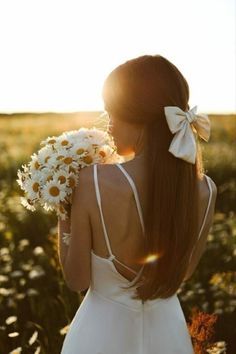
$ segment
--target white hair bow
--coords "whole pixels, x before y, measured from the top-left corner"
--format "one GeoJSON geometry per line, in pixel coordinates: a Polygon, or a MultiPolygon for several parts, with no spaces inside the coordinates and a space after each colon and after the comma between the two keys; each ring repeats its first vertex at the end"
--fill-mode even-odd
{"type": "Polygon", "coordinates": [[[210,136],[210,121],[207,115],[203,114],[196,114],[197,110],[197,106],[186,112],[178,107],[174,106],[163,107],[169,128],[173,134],[175,134],[168,151],[178,158],[180,158],[190,163],[194,164],[196,159],[196,154],[197,150],[195,138],[193,132],[191,125],[192,124],[196,131],[199,136],[206,141],[208,141],[210,136]]]}

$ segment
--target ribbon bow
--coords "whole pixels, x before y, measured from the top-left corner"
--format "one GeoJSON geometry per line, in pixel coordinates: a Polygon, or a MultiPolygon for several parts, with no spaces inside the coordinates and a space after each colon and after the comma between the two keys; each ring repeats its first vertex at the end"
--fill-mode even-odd
{"type": "Polygon", "coordinates": [[[197,110],[197,106],[186,112],[178,107],[174,106],[163,107],[169,128],[173,134],[175,134],[168,151],[178,158],[180,158],[190,163],[194,164],[196,159],[196,154],[197,148],[195,139],[191,125],[192,124],[196,131],[199,136],[206,141],[208,141],[210,136],[210,127],[211,129],[210,121],[207,115],[203,114],[196,114],[197,110]]]}

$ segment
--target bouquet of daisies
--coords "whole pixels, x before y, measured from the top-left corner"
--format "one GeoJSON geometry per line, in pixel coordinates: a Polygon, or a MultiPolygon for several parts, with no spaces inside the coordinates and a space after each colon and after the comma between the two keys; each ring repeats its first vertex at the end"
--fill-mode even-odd
{"type": "Polygon", "coordinates": [[[65,132],[57,137],[53,136],[48,138],[40,143],[42,147],[39,151],[31,156],[31,160],[27,165],[23,165],[21,170],[17,170],[17,182],[25,193],[24,197],[21,197],[21,204],[31,211],[35,211],[37,203],[47,211],[55,210],[58,216],[64,221],[68,216],[68,208],[72,201],[72,192],[79,182],[79,173],[80,169],[95,163],[111,163],[120,162],[123,158],[117,154],[115,145],[112,137],[105,131],[94,128],[85,128],[83,127],[78,130],[65,132]]]}

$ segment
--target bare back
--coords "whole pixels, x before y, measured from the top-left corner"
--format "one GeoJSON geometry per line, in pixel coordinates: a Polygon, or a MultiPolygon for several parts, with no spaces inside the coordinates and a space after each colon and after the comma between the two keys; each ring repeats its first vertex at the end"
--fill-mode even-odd
{"type": "MultiPolygon", "coordinates": [[[[140,221],[131,186],[123,174],[116,165],[98,165],[97,170],[103,215],[113,254],[122,262],[137,272],[141,269],[141,263],[144,256],[145,244],[140,221]]],[[[103,258],[108,258],[109,255],[104,236],[101,219],[98,209],[94,191],[92,198],[90,214],[92,231],[92,248],[95,254],[103,258]]],[[[145,214],[147,207],[145,198],[147,191],[145,190],[146,182],[146,177],[142,172],[142,168],[141,161],[132,160],[121,164],[133,180],[137,190],[143,214],[145,214]]],[[[214,198],[212,198],[208,216],[199,241],[199,247],[197,245],[193,253],[189,271],[192,275],[193,266],[196,266],[201,256],[201,252],[204,247],[208,232],[211,224],[214,211],[214,198]]],[[[205,179],[200,182],[201,203],[200,210],[199,231],[202,224],[209,198],[209,189],[205,179]]],[[[114,263],[116,270],[127,279],[132,280],[134,276],[131,271],[125,268],[118,263],[114,263]]]]}

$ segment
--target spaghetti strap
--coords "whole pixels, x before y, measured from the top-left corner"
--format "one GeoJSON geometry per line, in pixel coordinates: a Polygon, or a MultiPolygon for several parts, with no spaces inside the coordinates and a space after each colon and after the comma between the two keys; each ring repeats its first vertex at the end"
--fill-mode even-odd
{"type": "Polygon", "coordinates": [[[98,182],[97,168],[97,164],[95,164],[93,165],[94,171],[94,179],[95,189],[97,201],[99,208],[102,224],[103,229],[106,243],[108,250],[110,256],[107,259],[111,261],[115,260],[116,261],[127,269],[134,273],[135,274],[137,274],[138,273],[131,268],[119,261],[113,253],[111,248],[108,235],[105,224],[101,204],[101,199],[98,182]]]}
{"type": "Polygon", "coordinates": [[[209,177],[206,175],[205,174],[206,178],[206,179],[210,193],[208,201],[208,203],[205,213],[201,228],[199,232],[198,239],[199,240],[204,226],[205,224],[209,209],[212,197],[212,188],[211,186],[209,177]]]}
{"type": "Polygon", "coordinates": [[[108,251],[110,255],[109,259],[111,260],[115,258],[115,257],[112,252],[110,245],[108,236],[106,228],[102,211],[101,204],[101,198],[98,184],[97,169],[97,164],[94,164],[94,174],[95,190],[98,204],[100,212],[102,223],[105,239],[108,250],[108,251]]]}
{"type": "Polygon", "coordinates": [[[205,174],[206,178],[206,179],[210,193],[208,201],[208,203],[205,213],[203,221],[199,232],[197,240],[194,247],[193,248],[193,249],[190,256],[189,262],[190,262],[192,255],[197,243],[199,240],[201,236],[203,228],[204,228],[207,217],[211,202],[212,196],[212,188],[210,182],[210,178],[206,175],[205,174]]]}
{"type": "Polygon", "coordinates": [[[145,229],[143,217],[142,210],[138,194],[137,189],[133,180],[126,170],[125,170],[123,166],[122,166],[118,163],[114,164],[117,165],[119,168],[124,174],[128,180],[130,184],[134,194],[135,199],[138,212],[142,228],[144,235],[145,229]]]}

